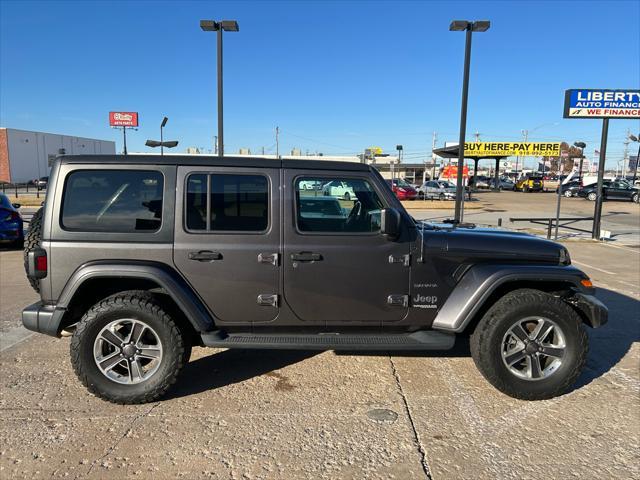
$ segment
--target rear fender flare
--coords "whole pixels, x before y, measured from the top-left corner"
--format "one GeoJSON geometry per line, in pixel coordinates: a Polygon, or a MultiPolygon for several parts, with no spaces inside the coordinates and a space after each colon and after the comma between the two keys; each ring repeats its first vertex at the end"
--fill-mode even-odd
{"type": "Polygon", "coordinates": [[[168,295],[172,298],[197,332],[206,332],[215,328],[215,319],[201,300],[195,293],[186,281],[169,266],[154,262],[130,262],[125,263],[101,262],[92,262],[81,266],[72,275],[65,286],[57,302],[56,309],[64,311],[70,304],[76,292],[86,281],[96,278],[112,278],[116,281],[121,278],[150,280],[165,290],[168,295]]]}

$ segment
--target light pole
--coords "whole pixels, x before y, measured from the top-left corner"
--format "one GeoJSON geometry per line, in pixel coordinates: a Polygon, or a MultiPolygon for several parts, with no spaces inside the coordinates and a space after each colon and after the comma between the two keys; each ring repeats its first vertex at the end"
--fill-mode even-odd
{"type": "Polygon", "coordinates": [[[464,70],[462,96],[459,142],[459,148],[457,174],[456,203],[455,207],[454,222],[459,224],[462,220],[463,182],[463,167],[465,143],[469,77],[470,61],[472,32],[484,32],[488,30],[490,26],[490,21],[478,21],[472,22],[464,20],[455,20],[450,23],[449,31],[466,31],[464,70]]]}
{"type": "MultiPolygon", "coordinates": [[[[398,152],[398,161],[397,159],[398,169],[401,161],[401,154],[403,150],[403,146],[399,144],[397,146],[396,144],[396,149],[398,152]]],[[[392,176],[392,180],[394,179],[394,175],[393,162],[392,164],[392,171],[391,169],[392,176]]]]}
{"type": "Polygon", "coordinates": [[[574,146],[581,149],[581,153],[579,165],[579,180],[582,181],[582,172],[584,156],[584,149],[586,148],[586,144],[583,142],[574,142],[574,146]]]}
{"type": "Polygon", "coordinates": [[[203,31],[217,31],[217,86],[218,108],[218,156],[222,157],[224,153],[223,126],[223,63],[222,59],[223,55],[223,31],[237,32],[239,29],[238,23],[234,20],[224,20],[219,22],[212,20],[200,20],[200,26],[203,31]]]}
{"type": "Polygon", "coordinates": [[[168,117],[164,117],[160,127],[160,140],[161,152],[161,156],[163,156],[163,147],[164,149],[163,142],[163,129],[165,126],[168,120],[168,117]]]}
{"type": "MultiPolygon", "coordinates": [[[[551,122],[553,123],[548,123],[542,124],[530,130],[525,129],[521,130],[521,133],[523,137],[524,141],[524,143],[527,143],[529,134],[534,132],[546,126],[557,125],[558,125],[558,122],[551,122]]],[[[516,167],[515,172],[517,178],[518,163],[519,157],[516,157],[516,167]]],[[[525,164],[524,166],[526,156],[523,156],[522,167],[523,171],[525,167],[525,164]]],[[[544,169],[544,164],[543,167],[544,169]]]]}
{"type": "Polygon", "coordinates": [[[634,170],[633,174],[632,185],[634,185],[637,177],[637,173],[638,167],[640,163],[640,134],[639,132],[638,136],[632,135],[634,134],[629,134],[628,137],[632,142],[638,142],[639,146],[634,170]]]}

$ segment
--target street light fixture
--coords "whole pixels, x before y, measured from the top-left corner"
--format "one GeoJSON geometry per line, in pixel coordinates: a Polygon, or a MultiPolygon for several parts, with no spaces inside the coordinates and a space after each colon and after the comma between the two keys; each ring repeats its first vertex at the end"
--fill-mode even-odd
{"type": "Polygon", "coordinates": [[[450,23],[449,31],[466,31],[464,70],[461,112],[459,143],[459,149],[457,175],[456,199],[454,221],[456,223],[460,223],[462,219],[463,183],[463,170],[467,109],[471,47],[472,31],[483,32],[488,30],[490,26],[490,22],[486,20],[472,22],[464,20],[455,20],[450,23]]]}
{"type": "Polygon", "coordinates": [[[218,107],[218,154],[221,158],[224,154],[223,127],[223,64],[222,60],[223,52],[223,40],[222,35],[223,31],[234,32],[239,32],[239,27],[237,21],[231,20],[224,20],[219,22],[212,20],[201,20],[200,23],[201,30],[210,32],[213,31],[217,32],[217,85],[218,107]]]}
{"type": "Polygon", "coordinates": [[[171,141],[161,142],[154,140],[146,140],[145,145],[149,147],[155,148],[160,146],[161,147],[172,148],[177,146],[179,142],[177,141],[171,141]]]}
{"type": "Polygon", "coordinates": [[[162,144],[163,142],[163,129],[165,126],[168,120],[168,117],[165,116],[163,119],[162,123],[161,121],[160,131],[161,157],[163,154],[163,148],[164,148],[162,144]]]}

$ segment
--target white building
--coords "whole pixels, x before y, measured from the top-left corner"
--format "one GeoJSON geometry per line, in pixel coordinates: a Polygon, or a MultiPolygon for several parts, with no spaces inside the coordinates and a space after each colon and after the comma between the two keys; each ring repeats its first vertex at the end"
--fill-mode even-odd
{"type": "Polygon", "coordinates": [[[115,154],[115,142],[58,134],[21,130],[9,128],[0,128],[0,182],[20,183],[25,182],[49,175],[50,162],[63,148],[65,154],[115,154]]]}

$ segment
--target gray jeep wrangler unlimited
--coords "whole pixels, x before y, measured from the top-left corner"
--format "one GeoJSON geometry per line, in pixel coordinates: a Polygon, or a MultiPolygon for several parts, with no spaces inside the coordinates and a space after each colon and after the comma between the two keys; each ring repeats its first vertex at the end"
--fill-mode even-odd
{"type": "Polygon", "coordinates": [[[23,324],[29,329],[55,336],[71,335],[71,363],[81,382],[93,393],[117,404],[155,401],[171,387],[189,357],[192,345],[228,348],[406,351],[450,349],[458,335],[469,334],[472,358],[487,380],[506,394],[523,399],[545,399],[569,390],[585,363],[588,341],[584,326],[599,327],[607,321],[607,308],[595,298],[589,277],[572,266],[567,250],[561,245],[524,234],[465,226],[435,225],[418,222],[408,215],[377,171],[365,164],[254,158],[112,155],[59,157],[52,170],[45,206],[34,217],[26,243],[25,265],[29,279],[41,295],[41,301],[23,310],[23,324]],[[322,188],[331,182],[340,189],[322,188]]]}

